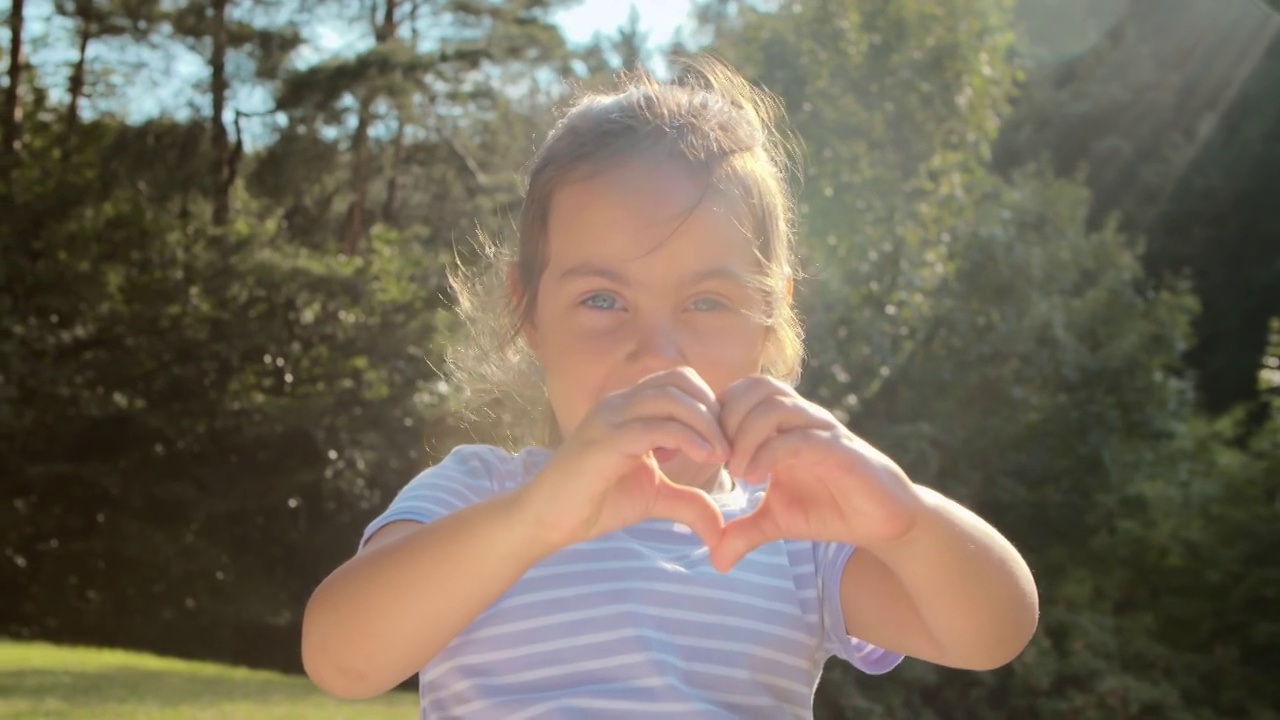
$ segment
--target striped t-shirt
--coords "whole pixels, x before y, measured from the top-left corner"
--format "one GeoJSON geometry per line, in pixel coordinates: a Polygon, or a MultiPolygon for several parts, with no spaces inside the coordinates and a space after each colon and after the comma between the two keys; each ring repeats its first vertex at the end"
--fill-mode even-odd
{"type": "MultiPolygon", "coordinates": [[[[903,657],[845,635],[838,581],[853,548],[845,545],[784,540],[759,547],[725,575],[711,567],[708,550],[697,535],[675,522],[652,520],[562,550],[536,565],[421,670],[419,680],[422,718],[613,718],[658,715],[687,718],[757,718],[812,717],[813,694],[825,660],[836,654],[871,675],[887,672],[903,657]]],[[[489,445],[463,445],[409,483],[365,532],[364,539],[388,522],[410,520],[425,523],[528,482],[551,455],[546,448],[529,448],[515,455],[489,445]]],[[[751,511],[763,497],[763,487],[737,484],[732,492],[714,497],[727,521],[751,511]]]]}

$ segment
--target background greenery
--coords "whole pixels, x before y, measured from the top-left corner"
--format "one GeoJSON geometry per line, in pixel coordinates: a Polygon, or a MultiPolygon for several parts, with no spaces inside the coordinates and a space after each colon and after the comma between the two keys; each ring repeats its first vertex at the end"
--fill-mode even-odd
{"type": "MultiPolygon", "coordinates": [[[[702,0],[698,26],[667,52],[712,48],[783,99],[805,152],[795,178],[801,188],[802,304],[812,345],[802,390],[829,405],[913,473],[976,508],[1017,542],[1036,571],[1043,599],[1042,630],[1013,666],[978,676],[910,662],[886,678],[866,679],[833,662],[818,692],[819,718],[1278,718],[1280,691],[1271,674],[1280,662],[1280,213],[1280,55],[1280,18],[1256,0],[817,0],[798,4],[702,0]]],[[[619,67],[661,63],[633,22],[588,47],[568,47],[549,18],[553,0],[14,0],[8,18],[0,159],[0,360],[0,632],[14,638],[126,647],[296,672],[299,612],[315,583],[350,553],[363,525],[414,472],[473,431],[452,420],[449,388],[434,371],[453,330],[443,275],[477,227],[506,230],[519,203],[520,171],[571,80],[594,85],[619,67]],[[179,95],[149,93],[149,80],[194,65],[203,81],[179,95]],[[353,41],[322,53],[316,33],[337,26],[353,41]]]]}

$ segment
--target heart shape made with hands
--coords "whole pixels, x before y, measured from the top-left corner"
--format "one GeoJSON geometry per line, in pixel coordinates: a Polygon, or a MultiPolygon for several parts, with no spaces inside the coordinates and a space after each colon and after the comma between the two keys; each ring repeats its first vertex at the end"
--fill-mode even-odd
{"type": "Polygon", "coordinates": [[[871,545],[895,539],[909,532],[922,503],[911,482],[897,465],[851,432],[827,410],[801,397],[791,386],[766,376],[750,376],[729,386],[717,396],[720,427],[731,451],[724,464],[731,477],[751,483],[766,483],[765,495],[752,512],[725,523],[717,541],[710,547],[713,566],[726,573],[746,554],[766,543],[786,539],[871,545]]]}

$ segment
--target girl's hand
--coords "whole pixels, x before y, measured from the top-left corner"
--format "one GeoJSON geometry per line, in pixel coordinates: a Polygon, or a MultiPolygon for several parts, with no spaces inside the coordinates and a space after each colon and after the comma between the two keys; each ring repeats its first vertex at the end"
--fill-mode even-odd
{"type": "Polygon", "coordinates": [[[915,487],[896,464],[845,428],[829,411],[799,396],[792,387],[771,378],[753,375],[732,385],[720,394],[720,422],[733,450],[727,465],[730,475],[751,482],[769,481],[765,496],[757,510],[728,524],[711,556],[715,568],[727,572],[747,553],[765,543],[781,539],[846,542],[858,546],[870,546],[900,538],[912,528],[922,504],[915,487]]]}
{"type": "Polygon", "coordinates": [[[549,539],[557,549],[602,535],[650,518],[663,518],[685,524],[711,548],[718,541],[725,522],[717,506],[703,490],[673,483],[662,473],[653,451],[660,448],[679,450],[698,463],[722,463],[728,456],[728,444],[718,424],[718,406],[713,392],[696,373],[686,367],[650,375],[635,386],[604,397],[572,432],[538,476],[524,490],[549,539]]]}

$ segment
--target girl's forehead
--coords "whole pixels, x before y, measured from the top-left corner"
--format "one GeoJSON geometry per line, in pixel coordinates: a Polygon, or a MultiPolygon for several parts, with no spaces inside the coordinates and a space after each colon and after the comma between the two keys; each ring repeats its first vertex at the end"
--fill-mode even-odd
{"type": "Polygon", "coordinates": [[[573,220],[587,216],[603,216],[610,219],[632,219],[649,223],[676,220],[692,211],[707,196],[711,183],[692,169],[670,161],[645,158],[635,158],[600,168],[585,169],[571,176],[553,195],[551,202],[551,219],[573,220]]]}
{"type": "Polygon", "coordinates": [[[743,203],[733,193],[718,189],[710,179],[672,161],[640,159],[584,175],[562,185],[552,196],[547,225],[548,256],[552,263],[584,255],[625,261],[655,254],[692,255],[731,261],[739,255],[742,261],[754,260],[743,203]]]}

